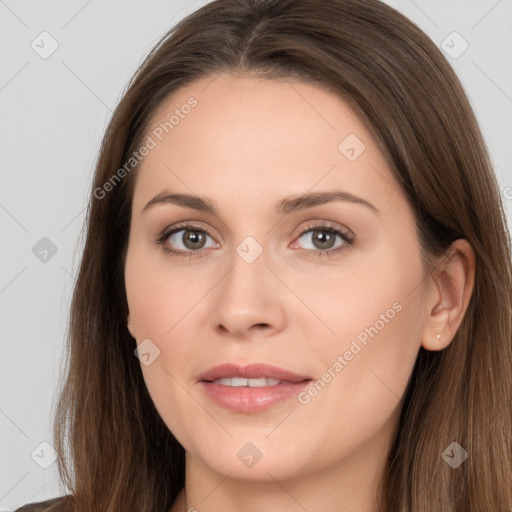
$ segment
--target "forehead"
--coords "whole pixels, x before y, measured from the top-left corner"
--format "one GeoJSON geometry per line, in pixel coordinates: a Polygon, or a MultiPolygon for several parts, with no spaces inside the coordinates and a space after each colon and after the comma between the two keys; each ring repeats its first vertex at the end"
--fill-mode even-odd
{"type": "Polygon", "coordinates": [[[149,123],[146,133],[153,146],[138,167],[133,207],[140,211],[146,202],[165,188],[225,200],[239,198],[240,204],[258,206],[267,198],[304,193],[317,189],[342,188],[352,193],[372,198],[384,208],[396,208],[403,199],[385,157],[364,124],[347,103],[336,95],[313,84],[291,79],[266,79],[254,76],[236,76],[222,73],[216,76],[204,78],[178,90],[164,100],[149,123]]]}

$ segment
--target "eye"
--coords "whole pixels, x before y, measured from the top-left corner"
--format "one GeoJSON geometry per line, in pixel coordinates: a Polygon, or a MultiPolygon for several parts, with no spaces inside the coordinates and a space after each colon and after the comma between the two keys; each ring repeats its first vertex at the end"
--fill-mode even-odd
{"type": "MultiPolygon", "coordinates": [[[[193,225],[188,224],[168,228],[158,235],[155,241],[157,244],[162,245],[167,253],[178,256],[192,257],[200,255],[204,249],[218,247],[216,243],[206,230],[193,225]],[[209,246],[206,244],[209,237],[211,241],[209,246]]],[[[302,231],[297,240],[304,238],[313,245],[312,249],[306,249],[307,255],[320,256],[334,256],[341,250],[348,246],[353,245],[354,239],[353,235],[338,228],[334,225],[328,222],[322,222],[310,225],[302,231]],[[336,237],[341,242],[336,245],[336,237]]],[[[297,242],[293,242],[295,247],[297,242]]]]}
{"type": "Polygon", "coordinates": [[[346,246],[349,246],[353,244],[353,236],[342,230],[327,222],[322,222],[308,227],[299,235],[298,240],[302,238],[311,243],[313,247],[307,253],[311,255],[322,256],[326,255],[329,256],[336,254],[346,246]],[[341,241],[336,245],[336,238],[341,241]]]}
{"type": "Polygon", "coordinates": [[[176,255],[189,257],[194,256],[203,249],[210,247],[216,247],[215,242],[209,246],[205,245],[208,237],[213,241],[211,237],[205,230],[192,225],[183,225],[168,229],[163,231],[156,239],[156,243],[163,245],[166,252],[176,255]]]}

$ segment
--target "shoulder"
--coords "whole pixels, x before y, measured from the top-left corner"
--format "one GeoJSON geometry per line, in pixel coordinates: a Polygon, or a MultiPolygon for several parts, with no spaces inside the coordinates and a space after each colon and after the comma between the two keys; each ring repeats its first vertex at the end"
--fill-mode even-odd
{"type": "Polygon", "coordinates": [[[70,496],[67,495],[59,497],[40,502],[33,503],[27,504],[18,509],[14,512],[71,512],[73,507],[70,507],[70,496]]]}

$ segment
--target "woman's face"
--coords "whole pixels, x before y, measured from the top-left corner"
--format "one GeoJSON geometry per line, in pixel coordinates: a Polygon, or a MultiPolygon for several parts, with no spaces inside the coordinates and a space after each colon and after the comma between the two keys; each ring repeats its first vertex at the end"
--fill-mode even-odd
{"type": "MultiPolygon", "coordinates": [[[[183,88],[167,99],[149,125],[135,186],[125,274],[130,333],[136,338],[144,379],[158,412],[199,468],[246,479],[282,479],[317,471],[357,458],[361,461],[384,457],[399,410],[398,405],[410,376],[425,330],[426,306],[422,264],[413,215],[373,138],[343,100],[311,84],[221,74],[183,88]],[[265,380],[202,382],[204,372],[227,362],[242,367],[255,363],[271,365],[296,374],[294,378],[257,369],[245,377],[277,377],[281,384],[265,380]],[[163,197],[171,194],[181,194],[181,200],[163,197]]],[[[207,378],[243,376],[230,369],[207,378]]]]}

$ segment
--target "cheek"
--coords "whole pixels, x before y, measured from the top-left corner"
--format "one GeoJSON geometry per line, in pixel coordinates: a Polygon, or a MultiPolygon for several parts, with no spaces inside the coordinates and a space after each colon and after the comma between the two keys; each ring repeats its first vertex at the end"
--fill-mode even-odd
{"type": "Polygon", "coordinates": [[[132,252],[128,253],[125,271],[125,282],[128,305],[131,319],[137,334],[137,341],[147,338],[155,340],[172,337],[172,329],[193,307],[201,298],[202,287],[197,284],[203,282],[201,275],[196,272],[192,273],[187,271],[183,265],[172,266],[165,254],[155,254],[156,249],[147,250],[135,248],[132,252]]]}
{"type": "Polygon", "coordinates": [[[343,260],[338,267],[329,268],[322,274],[297,273],[292,281],[294,290],[317,317],[309,314],[311,331],[308,335],[310,339],[316,339],[321,333],[322,342],[316,345],[321,352],[331,357],[351,349],[352,341],[357,340],[362,349],[356,359],[363,360],[369,346],[386,348],[376,356],[391,359],[394,348],[402,349],[415,339],[414,326],[420,326],[422,269],[421,257],[416,244],[383,240],[370,250],[355,252],[343,260]],[[311,330],[316,328],[316,334],[311,330]]]}
{"type": "Polygon", "coordinates": [[[191,330],[189,323],[193,310],[209,288],[204,284],[206,277],[199,272],[189,273],[183,265],[172,267],[165,256],[150,254],[147,249],[136,247],[127,255],[125,273],[125,283],[131,322],[134,326],[138,345],[147,338],[158,347],[158,355],[149,366],[140,363],[146,385],[157,409],[169,425],[180,418],[174,418],[175,407],[169,407],[171,395],[178,403],[181,398],[185,404],[191,398],[186,394],[182,396],[183,391],[182,385],[190,385],[182,376],[195,374],[189,366],[195,362],[194,343],[190,342],[194,335],[191,330]]]}
{"type": "Polygon", "coordinates": [[[322,319],[336,332],[335,336],[325,336],[319,345],[323,370],[317,377],[316,396],[311,399],[319,408],[318,413],[330,416],[327,422],[338,424],[347,436],[367,436],[377,428],[387,422],[396,409],[409,380],[420,345],[422,300],[421,291],[422,266],[420,258],[414,247],[408,251],[402,245],[400,254],[391,245],[389,250],[376,254],[362,264],[358,271],[349,273],[338,284],[329,286],[329,300],[324,302],[322,319]],[[361,426],[360,430],[354,429],[353,425],[361,426]]]}

